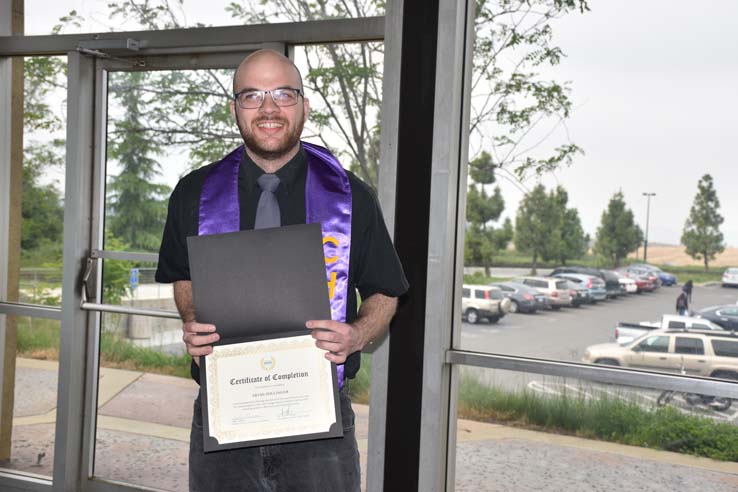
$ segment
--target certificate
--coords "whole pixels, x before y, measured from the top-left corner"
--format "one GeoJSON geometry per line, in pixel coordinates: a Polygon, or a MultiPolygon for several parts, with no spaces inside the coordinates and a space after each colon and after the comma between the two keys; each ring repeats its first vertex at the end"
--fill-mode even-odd
{"type": "Polygon", "coordinates": [[[312,337],[307,335],[215,346],[212,354],[206,357],[207,399],[203,404],[206,415],[206,451],[219,449],[330,437],[343,436],[343,430],[337,419],[338,411],[334,397],[335,368],[324,356],[325,352],[317,348],[312,337]]]}
{"type": "Polygon", "coordinates": [[[316,346],[309,330],[304,326],[307,320],[331,319],[331,314],[320,224],[308,224],[193,237],[187,238],[196,318],[199,322],[214,324],[221,339],[213,345],[213,353],[200,358],[200,375],[205,451],[290,442],[343,436],[336,368],[316,346]]]}

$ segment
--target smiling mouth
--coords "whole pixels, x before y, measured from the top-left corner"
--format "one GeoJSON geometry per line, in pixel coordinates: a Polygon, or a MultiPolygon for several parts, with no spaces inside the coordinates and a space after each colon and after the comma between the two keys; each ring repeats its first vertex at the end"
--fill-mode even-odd
{"type": "Polygon", "coordinates": [[[256,124],[257,128],[269,130],[279,129],[285,126],[283,122],[271,120],[269,121],[265,121],[259,122],[256,124]]]}

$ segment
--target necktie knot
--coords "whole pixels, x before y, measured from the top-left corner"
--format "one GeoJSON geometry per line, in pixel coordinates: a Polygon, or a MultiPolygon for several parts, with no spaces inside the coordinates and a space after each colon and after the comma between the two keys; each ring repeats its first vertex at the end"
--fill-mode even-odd
{"type": "Polygon", "coordinates": [[[280,183],[280,180],[278,176],[274,174],[263,174],[257,178],[257,182],[262,191],[274,193],[280,183]]]}

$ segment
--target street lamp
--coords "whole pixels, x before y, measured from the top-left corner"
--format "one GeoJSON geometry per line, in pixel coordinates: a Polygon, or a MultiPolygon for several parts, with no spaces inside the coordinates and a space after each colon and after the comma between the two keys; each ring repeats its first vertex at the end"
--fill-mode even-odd
{"type": "Polygon", "coordinates": [[[647,263],[648,233],[649,227],[650,205],[650,200],[652,196],[656,196],[656,193],[643,192],[642,195],[647,197],[647,210],[646,223],[644,245],[644,257],[643,259],[644,263],[647,263]]]}

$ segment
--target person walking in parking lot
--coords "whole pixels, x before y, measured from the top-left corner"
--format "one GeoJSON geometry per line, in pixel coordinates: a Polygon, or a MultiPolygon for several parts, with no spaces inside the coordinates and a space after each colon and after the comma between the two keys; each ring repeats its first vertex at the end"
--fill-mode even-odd
{"type": "Polygon", "coordinates": [[[689,314],[689,298],[687,292],[683,289],[677,298],[676,303],[676,310],[677,314],[685,316],[689,314]]]}
{"type": "Polygon", "coordinates": [[[692,302],[692,298],[693,282],[690,278],[682,287],[682,291],[686,293],[688,302],[691,306],[692,302]]]}

